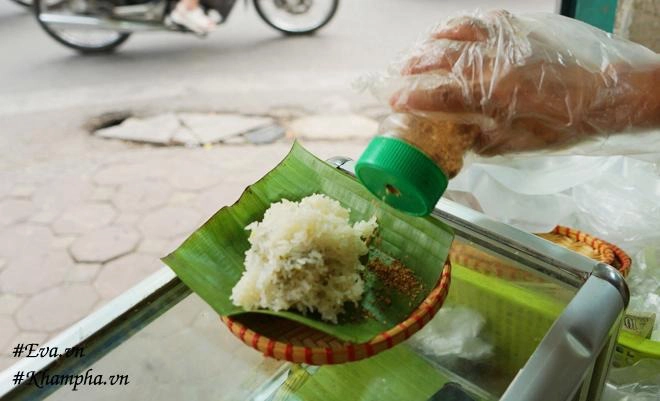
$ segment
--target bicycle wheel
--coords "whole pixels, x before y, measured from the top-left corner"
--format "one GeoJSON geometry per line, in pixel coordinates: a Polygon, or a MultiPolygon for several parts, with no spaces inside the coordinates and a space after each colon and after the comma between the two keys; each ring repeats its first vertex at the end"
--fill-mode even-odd
{"type": "Polygon", "coordinates": [[[339,0],[254,0],[254,4],[257,12],[262,19],[270,26],[283,33],[289,35],[299,35],[310,34],[318,30],[327,24],[334,16],[338,8],[339,0]]]}
{"type": "Polygon", "coordinates": [[[34,0],[34,12],[40,26],[54,39],[58,42],[70,48],[86,54],[111,52],[129,38],[130,33],[99,29],[87,28],[77,28],[61,27],[50,23],[47,17],[58,16],[84,16],[86,4],[85,0],[34,0]]]}
{"type": "Polygon", "coordinates": [[[29,7],[28,8],[32,6],[32,1],[30,0],[11,0],[18,4],[25,7],[29,7]]]}

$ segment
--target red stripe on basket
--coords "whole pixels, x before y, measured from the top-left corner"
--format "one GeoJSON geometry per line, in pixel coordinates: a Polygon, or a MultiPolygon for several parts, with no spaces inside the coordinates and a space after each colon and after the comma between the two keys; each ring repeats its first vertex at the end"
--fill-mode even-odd
{"type": "Polygon", "coordinates": [[[233,328],[234,323],[231,319],[227,318],[226,320],[226,324],[229,329],[233,332],[232,328],[233,328]]]}
{"type": "Polygon", "coordinates": [[[265,351],[265,356],[270,357],[272,358],[275,345],[275,341],[273,339],[269,339],[267,346],[266,353],[265,351]]]}
{"type": "Polygon", "coordinates": [[[285,352],[285,359],[288,361],[292,361],[293,351],[293,346],[291,343],[287,343],[286,345],[285,352]]]}
{"type": "Polygon", "coordinates": [[[371,343],[367,343],[365,344],[367,357],[370,357],[374,355],[374,349],[372,344],[371,343]]]}
{"type": "Polygon", "coordinates": [[[334,354],[332,349],[330,348],[325,348],[326,362],[328,364],[333,364],[334,362],[334,354]]]}
{"type": "Polygon", "coordinates": [[[408,339],[410,336],[410,334],[408,332],[408,326],[403,324],[404,323],[401,323],[397,325],[402,331],[404,335],[404,339],[408,339]]]}
{"type": "Polygon", "coordinates": [[[304,347],[304,355],[305,363],[310,364],[312,364],[312,350],[308,347],[304,347]]]}
{"type": "Polygon", "coordinates": [[[414,314],[412,317],[415,323],[421,329],[423,326],[423,322],[421,318],[418,314],[414,314]]]}
{"type": "Polygon", "coordinates": [[[385,340],[386,343],[388,348],[392,348],[394,346],[392,337],[390,335],[388,332],[383,332],[382,335],[385,340]]]}
{"type": "MultiPolygon", "coordinates": [[[[422,309],[424,313],[429,313],[433,308],[433,304],[435,304],[431,301],[432,302],[426,302],[421,305],[421,309],[422,309]]],[[[434,296],[433,299],[437,298],[437,296],[434,296]]]]}
{"type": "Polygon", "coordinates": [[[241,340],[241,341],[245,341],[244,339],[247,329],[247,327],[245,326],[241,326],[239,330],[238,335],[241,340]]]}
{"type": "Polygon", "coordinates": [[[253,348],[257,349],[258,342],[261,336],[261,335],[257,333],[256,332],[252,338],[251,344],[253,348]]]}
{"type": "Polygon", "coordinates": [[[356,356],[355,353],[355,348],[353,344],[351,344],[347,346],[348,361],[355,361],[356,356]]]}

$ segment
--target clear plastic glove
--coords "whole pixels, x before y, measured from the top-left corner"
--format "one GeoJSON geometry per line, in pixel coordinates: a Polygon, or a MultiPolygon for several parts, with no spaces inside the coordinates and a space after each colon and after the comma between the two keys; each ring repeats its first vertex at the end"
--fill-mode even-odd
{"type": "Polygon", "coordinates": [[[452,19],[440,26],[398,66],[399,74],[388,83],[389,103],[395,111],[419,116],[431,121],[449,120],[480,126],[471,149],[481,156],[564,147],[591,137],[606,137],[610,134],[644,128],[660,128],[660,55],[642,46],[610,35],[584,23],[554,14],[537,14],[515,15],[505,11],[495,11],[452,19]]]}

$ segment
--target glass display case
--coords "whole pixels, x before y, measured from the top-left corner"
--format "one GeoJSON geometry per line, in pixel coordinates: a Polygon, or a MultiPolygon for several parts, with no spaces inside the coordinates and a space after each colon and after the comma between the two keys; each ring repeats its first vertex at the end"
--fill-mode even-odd
{"type": "MultiPolygon", "coordinates": [[[[216,314],[166,267],[50,341],[46,346],[69,351],[58,356],[23,359],[1,374],[0,391],[1,400],[159,400],[447,400],[598,400],[609,368],[621,317],[629,298],[624,280],[614,268],[587,258],[538,237],[490,219],[463,206],[443,199],[431,215],[454,229],[456,238],[450,255],[452,266],[450,293],[444,308],[463,307],[475,312],[484,321],[477,337],[491,349],[488,355],[473,360],[456,353],[435,353],[431,342],[421,343],[416,335],[402,345],[360,362],[328,366],[297,365],[265,358],[239,341],[224,327],[216,314]]],[[[327,161],[348,175],[353,173],[353,162],[341,157],[327,161]]],[[[436,318],[438,327],[444,325],[442,312],[436,318]]]]}

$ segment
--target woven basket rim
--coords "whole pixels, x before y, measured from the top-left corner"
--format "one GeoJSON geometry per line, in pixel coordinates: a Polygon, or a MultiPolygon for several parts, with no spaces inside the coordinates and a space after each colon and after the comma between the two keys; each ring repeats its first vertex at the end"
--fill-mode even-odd
{"type": "Polygon", "coordinates": [[[221,316],[221,321],[227,326],[229,330],[245,344],[261,352],[264,356],[296,363],[305,363],[311,365],[324,365],[358,361],[372,356],[391,348],[407,339],[422,328],[432,319],[443,304],[447,296],[451,279],[451,264],[448,257],[443,267],[440,279],[427,296],[411,313],[404,321],[377,335],[368,342],[358,343],[342,342],[341,346],[323,347],[311,347],[293,344],[273,339],[252,330],[241,323],[226,316],[221,316]]]}
{"type": "MultiPolygon", "coordinates": [[[[632,266],[632,258],[621,248],[614,244],[585,233],[577,229],[565,226],[557,225],[551,233],[569,236],[574,239],[582,237],[591,240],[595,243],[599,242],[612,251],[613,255],[613,260],[608,264],[614,265],[615,260],[620,265],[615,267],[625,278],[628,274],[632,266]]],[[[590,245],[587,241],[580,241],[590,245]]]]}
{"type": "MultiPolygon", "coordinates": [[[[615,245],[585,232],[569,227],[557,225],[553,230],[547,233],[537,233],[540,234],[555,234],[589,246],[603,256],[599,261],[612,265],[626,278],[631,268],[632,260],[627,253],[615,245]]],[[[533,278],[532,274],[527,274],[521,270],[500,260],[491,260],[483,258],[482,256],[467,249],[463,249],[464,244],[454,245],[450,253],[455,262],[465,266],[470,266],[477,271],[494,273],[498,276],[505,277],[510,280],[527,279],[533,278]],[[488,268],[484,267],[482,263],[488,263],[488,268]]],[[[574,249],[572,250],[585,256],[590,257],[574,249]]],[[[565,246],[560,243],[555,243],[560,246],[565,246]]],[[[549,241],[553,242],[550,238],[549,241]]]]}
{"type": "MultiPolygon", "coordinates": [[[[609,264],[613,264],[615,259],[615,254],[611,244],[587,233],[580,230],[569,227],[557,225],[550,233],[539,233],[536,235],[543,234],[556,234],[570,239],[576,242],[579,242],[587,245],[602,255],[604,259],[599,261],[609,264]]],[[[578,251],[574,250],[574,252],[581,253],[578,251]]],[[[589,256],[582,254],[585,256],[589,256]]]]}

